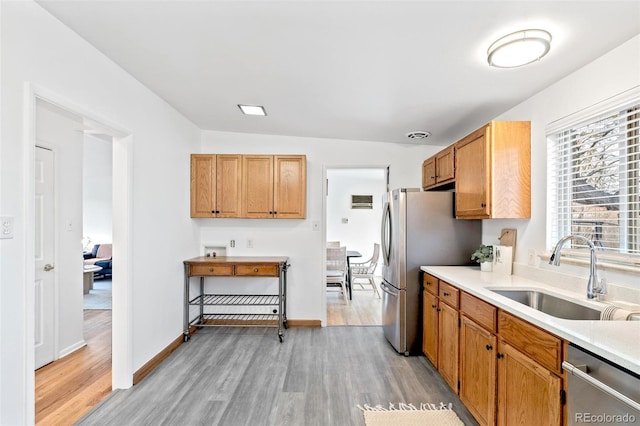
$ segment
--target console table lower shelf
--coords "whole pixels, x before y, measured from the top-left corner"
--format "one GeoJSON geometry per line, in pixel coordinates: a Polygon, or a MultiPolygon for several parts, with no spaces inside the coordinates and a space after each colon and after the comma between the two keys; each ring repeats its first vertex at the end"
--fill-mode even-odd
{"type": "Polygon", "coordinates": [[[288,328],[286,313],[286,271],[289,266],[287,257],[200,257],[184,261],[185,270],[184,307],[184,342],[188,341],[190,337],[191,327],[226,326],[258,326],[277,327],[279,341],[283,341],[284,329],[288,328]],[[204,279],[214,277],[269,277],[278,278],[278,294],[210,294],[204,292],[204,279]],[[190,281],[191,277],[199,277],[199,295],[192,298],[190,294],[190,281]],[[191,313],[193,306],[197,312],[194,318],[191,313]]]}

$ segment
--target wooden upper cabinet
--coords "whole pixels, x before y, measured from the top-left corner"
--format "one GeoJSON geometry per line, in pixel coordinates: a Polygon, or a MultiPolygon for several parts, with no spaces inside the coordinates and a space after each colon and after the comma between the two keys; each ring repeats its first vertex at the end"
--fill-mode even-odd
{"type": "Polygon", "coordinates": [[[241,209],[241,155],[192,154],[191,159],[191,217],[198,218],[227,217],[240,217],[241,209]]]}
{"type": "Polygon", "coordinates": [[[216,197],[216,156],[205,154],[191,154],[191,201],[190,205],[191,217],[198,218],[205,218],[215,217],[215,213],[216,207],[215,203],[216,197]]]}
{"type": "Polygon", "coordinates": [[[423,189],[427,189],[436,185],[436,179],[435,156],[424,160],[422,168],[422,185],[423,189]]]}
{"type": "Polygon", "coordinates": [[[446,183],[451,181],[455,179],[455,149],[453,145],[451,145],[437,154],[436,155],[436,179],[438,184],[446,183]]]}
{"type": "Polygon", "coordinates": [[[302,155],[283,156],[259,155],[244,155],[243,160],[243,217],[252,218],[271,218],[296,219],[305,218],[306,212],[306,157],[302,155]]]}
{"type": "Polygon", "coordinates": [[[243,155],[243,200],[242,207],[243,217],[252,218],[271,218],[273,215],[273,156],[269,155],[243,155]]]}
{"type": "Polygon", "coordinates": [[[430,189],[455,181],[455,149],[453,144],[423,162],[422,183],[423,189],[430,189]]]}
{"type": "Polygon", "coordinates": [[[234,218],[240,217],[241,213],[241,193],[242,171],[242,155],[217,155],[216,164],[216,217],[223,218],[223,217],[234,218]]]}
{"type": "Polygon", "coordinates": [[[455,146],[456,198],[456,217],[472,219],[505,218],[531,218],[531,194],[530,121],[493,121],[458,141],[455,146]]]}
{"type": "Polygon", "coordinates": [[[290,155],[282,156],[274,155],[206,154],[192,154],[191,159],[191,218],[305,218],[306,210],[306,157],[302,155],[290,155]]]}
{"type": "Polygon", "coordinates": [[[294,155],[296,156],[274,156],[274,194],[273,203],[274,217],[279,218],[305,218],[306,214],[306,156],[294,155]]]}

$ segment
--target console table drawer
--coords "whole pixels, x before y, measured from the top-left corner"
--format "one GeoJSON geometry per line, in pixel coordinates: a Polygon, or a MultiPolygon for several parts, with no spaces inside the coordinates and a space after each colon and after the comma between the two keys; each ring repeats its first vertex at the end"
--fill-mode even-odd
{"type": "Polygon", "coordinates": [[[266,276],[275,277],[279,276],[279,269],[277,265],[236,265],[235,276],[266,276]]]}
{"type": "Polygon", "coordinates": [[[234,276],[234,265],[227,265],[223,264],[221,265],[190,265],[190,276],[234,276]]]}

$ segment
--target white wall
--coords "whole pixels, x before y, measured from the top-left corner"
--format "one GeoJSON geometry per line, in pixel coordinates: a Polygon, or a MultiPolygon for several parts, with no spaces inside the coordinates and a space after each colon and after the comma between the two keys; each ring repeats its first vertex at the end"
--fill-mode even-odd
{"type": "Polygon", "coordinates": [[[33,228],[27,207],[33,203],[26,198],[32,192],[27,159],[33,158],[31,148],[25,149],[25,82],[30,82],[131,132],[132,140],[130,163],[133,185],[129,191],[133,214],[129,221],[131,233],[127,238],[132,259],[130,313],[133,317],[130,344],[134,347],[129,363],[133,372],[182,333],[182,260],[199,254],[197,226],[189,217],[189,154],[200,149],[200,130],[127,73],[32,1],[1,2],[0,40],[1,70],[0,214],[15,217],[15,237],[0,241],[0,424],[32,424],[34,420],[33,369],[33,301],[27,300],[33,274],[33,258],[27,257],[29,244],[25,238],[33,228]]]}
{"type": "MultiPolygon", "coordinates": [[[[532,178],[532,216],[530,220],[485,220],[483,224],[483,241],[487,244],[497,244],[501,228],[515,227],[518,231],[515,261],[526,264],[529,248],[535,249],[538,253],[550,250],[554,242],[546,241],[547,167],[547,145],[545,128],[548,124],[634,87],[640,85],[640,36],[637,36],[498,117],[504,120],[531,120],[532,178]]],[[[628,283],[640,289],[640,283],[637,274],[618,274],[607,270],[602,276],[607,277],[610,282],[628,283]]],[[[561,265],[562,270],[570,271],[586,277],[589,273],[583,268],[573,268],[561,265]]]]}
{"type": "MultiPolygon", "coordinates": [[[[418,187],[421,182],[421,166],[423,159],[438,151],[442,147],[432,147],[417,145],[402,145],[387,143],[364,142],[208,131],[204,131],[201,153],[279,154],[307,154],[307,218],[302,220],[196,219],[192,220],[200,226],[201,243],[207,242],[227,244],[232,238],[237,241],[236,247],[227,249],[227,255],[276,255],[289,256],[291,265],[288,275],[288,304],[287,315],[289,319],[319,320],[326,316],[322,265],[325,233],[323,213],[325,169],[329,167],[390,166],[390,187],[418,187]],[[313,231],[312,224],[316,220],[322,225],[320,231],[313,231]],[[254,249],[246,248],[246,238],[253,239],[254,249]]],[[[235,286],[255,285],[248,283],[235,286]]]]}
{"type": "MultiPolygon", "coordinates": [[[[386,189],[386,171],[382,169],[328,169],[327,174],[328,190],[326,210],[326,228],[327,241],[339,241],[349,249],[358,251],[363,254],[363,259],[354,259],[355,262],[367,260],[372,256],[374,243],[380,244],[381,235],[380,235],[382,212],[382,197],[386,189]],[[351,209],[351,195],[373,195],[373,209],[351,209]],[[343,219],[347,219],[347,223],[343,223],[343,219]]],[[[377,269],[381,269],[380,263],[377,269]]],[[[414,186],[419,186],[418,182],[414,186]]]]}
{"type": "Polygon", "coordinates": [[[83,162],[82,166],[83,170],[83,238],[90,238],[91,244],[112,243],[112,160],[113,142],[85,134],[84,139],[83,162]]]}

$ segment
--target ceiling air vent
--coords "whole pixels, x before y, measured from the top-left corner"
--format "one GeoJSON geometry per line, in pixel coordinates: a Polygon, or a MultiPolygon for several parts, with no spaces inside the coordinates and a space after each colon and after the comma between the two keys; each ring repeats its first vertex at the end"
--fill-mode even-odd
{"type": "Polygon", "coordinates": [[[373,195],[351,195],[351,209],[373,209],[373,195]]]}
{"type": "Polygon", "coordinates": [[[418,140],[421,139],[427,139],[431,134],[430,132],[426,131],[413,131],[406,134],[406,136],[410,139],[418,140]]]}

